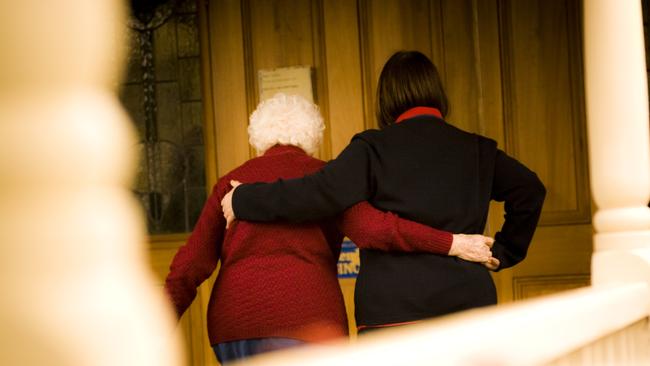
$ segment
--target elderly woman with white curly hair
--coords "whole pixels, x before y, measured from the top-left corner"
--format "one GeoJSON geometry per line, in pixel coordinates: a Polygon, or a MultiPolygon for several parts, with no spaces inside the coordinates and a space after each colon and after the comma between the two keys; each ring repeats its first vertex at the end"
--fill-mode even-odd
{"type": "Polygon", "coordinates": [[[180,317],[193,301],[198,286],[209,277],[221,261],[218,278],[212,290],[207,317],[209,337],[215,353],[222,364],[259,353],[309,342],[315,342],[348,335],[346,310],[337,277],[337,262],[343,237],[347,234],[359,247],[385,251],[426,252],[444,255],[455,255],[468,260],[483,262],[492,255],[485,243],[492,239],[478,235],[455,235],[402,219],[391,213],[379,211],[366,202],[359,203],[337,218],[300,224],[235,222],[227,229],[220,202],[231,188],[230,181],[253,182],[268,182],[299,177],[319,171],[326,163],[313,157],[319,146],[324,128],[323,120],[317,106],[301,97],[279,94],[260,104],[251,116],[249,128],[250,142],[260,156],[252,159],[222,177],[215,186],[188,241],[174,257],[166,283],[166,289],[180,317]]]}

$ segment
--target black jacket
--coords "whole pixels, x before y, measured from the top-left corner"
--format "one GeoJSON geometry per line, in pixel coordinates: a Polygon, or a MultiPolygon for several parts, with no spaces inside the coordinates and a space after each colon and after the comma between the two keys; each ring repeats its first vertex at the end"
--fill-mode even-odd
{"type": "MultiPolygon", "coordinates": [[[[505,223],[495,237],[493,255],[502,262],[500,268],[510,267],[524,258],[536,227],[545,195],[545,189],[535,173],[497,148],[494,140],[460,130],[433,116],[422,115],[379,130],[370,130],[356,135],[346,149],[319,172],[301,179],[283,180],[270,184],[252,184],[239,186],[233,197],[233,208],[238,219],[257,221],[287,220],[296,222],[314,220],[335,215],[359,201],[367,200],[378,208],[436,228],[457,233],[482,233],[485,227],[490,200],[505,201],[505,223]]],[[[475,307],[497,303],[495,288],[488,270],[484,266],[456,258],[431,254],[415,254],[362,250],[360,271],[355,290],[356,325],[368,326],[412,321],[475,307]]]]}

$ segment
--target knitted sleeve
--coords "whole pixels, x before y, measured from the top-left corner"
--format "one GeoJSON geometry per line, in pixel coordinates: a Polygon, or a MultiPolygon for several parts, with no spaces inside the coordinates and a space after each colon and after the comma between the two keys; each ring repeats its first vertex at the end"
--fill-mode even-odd
{"type": "Polygon", "coordinates": [[[419,223],[401,218],[394,213],[378,210],[365,200],[351,207],[345,211],[339,220],[340,230],[350,238],[361,249],[373,249],[385,251],[422,252],[447,255],[451,247],[453,238],[452,233],[435,229],[419,223]]]}
{"type": "Polygon", "coordinates": [[[203,281],[207,279],[214,271],[220,258],[221,248],[224,236],[226,222],[223,216],[220,201],[229,187],[223,183],[228,181],[222,179],[214,188],[204,206],[201,214],[194,228],[185,245],[179,248],[170,266],[170,272],[166,278],[165,289],[173,303],[179,318],[191,304],[197,293],[197,289],[203,281]]]}
{"type": "Polygon", "coordinates": [[[513,158],[498,150],[496,156],[492,198],[497,201],[503,201],[505,210],[505,221],[500,231],[495,234],[495,243],[492,249],[493,254],[500,262],[500,269],[511,267],[524,259],[536,228],[541,212],[546,191],[544,186],[535,173],[513,158]]]}

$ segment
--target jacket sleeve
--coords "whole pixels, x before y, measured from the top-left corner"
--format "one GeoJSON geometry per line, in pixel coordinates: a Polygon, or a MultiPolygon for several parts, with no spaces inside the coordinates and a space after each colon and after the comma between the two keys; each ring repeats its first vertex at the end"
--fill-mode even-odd
{"type": "Polygon", "coordinates": [[[353,204],[367,199],[372,195],[373,189],[372,166],[374,158],[370,146],[361,139],[354,139],[337,158],[329,162],[318,172],[297,179],[279,180],[273,183],[263,183],[243,184],[236,189],[233,195],[232,204],[235,215],[237,219],[253,221],[275,221],[302,222],[334,217],[353,204]]]}
{"type": "Polygon", "coordinates": [[[504,202],[505,214],[505,221],[500,231],[495,234],[495,243],[492,249],[493,254],[500,262],[500,269],[511,267],[524,259],[526,255],[540,216],[546,192],[546,189],[535,173],[516,160],[506,154],[502,150],[497,150],[492,195],[493,200],[504,202]]]}
{"type": "Polygon", "coordinates": [[[201,283],[209,277],[215,269],[219,260],[225,231],[225,221],[222,211],[220,202],[227,189],[227,185],[217,184],[204,206],[201,214],[194,228],[185,245],[179,248],[170,265],[170,270],[165,282],[165,289],[173,303],[179,319],[185,311],[191,304],[201,283]]]}
{"type": "Polygon", "coordinates": [[[361,249],[373,249],[385,251],[422,252],[447,255],[451,247],[453,238],[452,233],[435,229],[419,223],[401,218],[392,212],[384,212],[374,207],[367,201],[363,201],[347,209],[339,219],[339,228],[345,234],[361,249]]]}

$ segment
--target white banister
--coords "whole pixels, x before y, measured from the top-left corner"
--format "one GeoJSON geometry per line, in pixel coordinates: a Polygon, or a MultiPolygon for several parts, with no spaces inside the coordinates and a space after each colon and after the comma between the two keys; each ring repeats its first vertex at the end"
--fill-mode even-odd
{"type": "Polygon", "coordinates": [[[0,365],[180,365],[181,354],[175,335],[171,310],[155,286],[148,264],[143,217],[128,188],[134,172],[134,132],[115,95],[123,51],[118,45],[124,42],[124,2],[116,0],[63,0],[55,2],[23,0],[0,2],[0,169],[0,365]]]}
{"type": "Polygon", "coordinates": [[[645,51],[641,1],[635,0],[590,0],[584,2],[584,55],[590,166],[592,192],[597,209],[594,219],[596,234],[594,238],[594,254],[592,262],[592,281],[594,285],[613,282],[641,280],[650,283],[650,210],[647,206],[650,199],[650,161],[648,103],[645,51]]]}
{"type": "MultiPolygon", "coordinates": [[[[640,321],[646,322],[644,327],[648,335],[648,309],[646,305],[650,298],[650,289],[646,283],[634,283],[623,285],[606,285],[569,291],[561,294],[502,306],[475,310],[409,327],[394,329],[362,337],[353,345],[343,343],[330,346],[314,347],[252,359],[242,364],[249,366],[340,365],[370,365],[377,366],[400,365],[488,365],[513,366],[546,364],[640,321]]],[[[625,352],[616,360],[596,359],[593,364],[640,365],[650,361],[650,347],[644,347],[636,354],[625,352]]]]}

